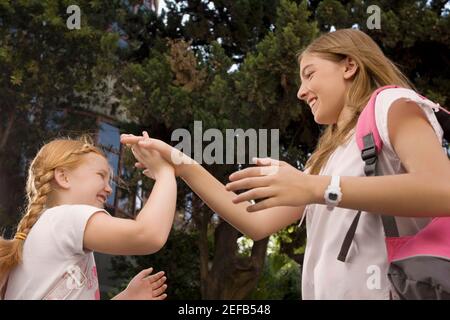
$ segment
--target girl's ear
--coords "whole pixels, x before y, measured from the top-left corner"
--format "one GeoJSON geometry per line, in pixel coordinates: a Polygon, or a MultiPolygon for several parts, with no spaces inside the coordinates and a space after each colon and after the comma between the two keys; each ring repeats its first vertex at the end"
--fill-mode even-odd
{"type": "Polygon", "coordinates": [[[70,186],[69,180],[67,175],[67,171],[65,169],[61,168],[56,168],[55,171],[54,176],[57,186],[63,189],[68,189],[70,186]]]}
{"type": "Polygon", "coordinates": [[[349,80],[350,79],[355,75],[358,69],[358,66],[355,60],[350,57],[346,57],[343,61],[343,65],[344,71],[343,75],[345,80],[349,80]]]}

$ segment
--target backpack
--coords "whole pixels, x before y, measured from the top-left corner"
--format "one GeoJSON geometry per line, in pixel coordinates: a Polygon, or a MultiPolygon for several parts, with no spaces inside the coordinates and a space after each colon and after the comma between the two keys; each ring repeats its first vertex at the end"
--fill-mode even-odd
{"type": "MultiPolygon", "coordinates": [[[[450,217],[436,217],[424,228],[415,235],[400,237],[394,216],[380,215],[385,235],[385,241],[388,257],[388,278],[393,289],[392,295],[400,299],[450,299],[450,217]]],[[[361,156],[365,164],[364,171],[366,176],[378,176],[377,165],[377,158],[383,146],[376,124],[375,115],[375,101],[378,94],[383,90],[390,88],[399,88],[396,86],[385,86],[378,89],[374,92],[359,118],[356,129],[356,137],[358,146],[361,151],[361,156]]],[[[361,211],[358,211],[345,237],[337,259],[345,263],[347,255],[355,234],[361,211]]],[[[444,131],[443,146],[450,158],[448,143],[450,131],[450,112],[437,105],[438,110],[435,114],[444,131]]],[[[424,96],[419,96],[425,100],[424,96]]]]}

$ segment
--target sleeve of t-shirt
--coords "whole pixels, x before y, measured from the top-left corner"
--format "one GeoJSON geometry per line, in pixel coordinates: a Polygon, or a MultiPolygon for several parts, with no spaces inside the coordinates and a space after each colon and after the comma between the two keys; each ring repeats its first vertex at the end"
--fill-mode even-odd
{"type": "Polygon", "coordinates": [[[389,109],[395,101],[401,98],[406,98],[415,102],[420,106],[434,130],[439,143],[442,143],[443,130],[437,120],[435,113],[438,109],[437,105],[431,101],[421,96],[411,89],[401,88],[392,88],[381,91],[378,95],[376,99],[375,112],[376,124],[383,143],[383,150],[390,153],[395,159],[399,159],[395,152],[389,139],[388,122],[388,117],[389,109]]]}
{"type": "Polygon", "coordinates": [[[52,235],[55,237],[55,243],[65,256],[72,256],[86,253],[90,251],[83,249],[83,244],[84,232],[88,221],[92,215],[98,212],[102,212],[109,214],[106,210],[92,206],[86,205],[63,205],[58,208],[58,212],[53,212],[51,222],[52,235]]]}

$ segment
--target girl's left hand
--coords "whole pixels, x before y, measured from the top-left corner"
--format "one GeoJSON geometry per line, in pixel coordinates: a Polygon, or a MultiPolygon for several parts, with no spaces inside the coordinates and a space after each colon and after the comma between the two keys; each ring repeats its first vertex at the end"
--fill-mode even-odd
{"type": "Polygon", "coordinates": [[[265,199],[247,207],[247,211],[252,212],[279,206],[300,206],[312,203],[314,199],[314,193],[310,181],[312,177],[306,174],[283,161],[279,161],[268,158],[255,158],[256,167],[247,168],[232,174],[229,178],[231,182],[226,185],[227,191],[233,191],[247,189],[247,191],[238,195],[233,201],[235,203],[259,199],[265,199]]]}
{"type": "Polygon", "coordinates": [[[167,279],[162,271],[155,274],[151,275],[153,268],[149,268],[142,271],[133,278],[128,285],[127,288],[118,295],[118,299],[127,300],[164,300],[168,295],[164,293],[168,286],[165,284],[166,278],[167,279]]]}

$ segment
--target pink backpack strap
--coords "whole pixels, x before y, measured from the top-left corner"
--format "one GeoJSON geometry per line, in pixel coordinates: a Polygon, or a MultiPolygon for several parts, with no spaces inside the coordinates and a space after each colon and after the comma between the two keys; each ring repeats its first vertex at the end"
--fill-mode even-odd
{"type": "MultiPolygon", "coordinates": [[[[373,157],[374,153],[378,154],[382,150],[383,144],[376,125],[375,110],[375,103],[377,95],[383,90],[391,88],[400,88],[399,86],[393,85],[388,85],[379,88],[373,92],[367,104],[359,117],[356,128],[356,141],[358,146],[362,153],[363,160],[367,163],[366,158],[373,157]],[[371,141],[370,134],[373,136],[373,142],[371,141]],[[372,149],[374,144],[376,150],[372,149]]],[[[444,108],[436,104],[435,112],[439,122],[444,130],[444,137],[448,138],[450,134],[445,132],[447,127],[450,127],[450,121],[448,116],[450,112],[444,108]]],[[[422,99],[427,100],[427,98],[419,94],[418,94],[422,99]]],[[[370,175],[366,171],[366,175],[370,175]]]]}
{"type": "MultiPolygon", "coordinates": [[[[378,157],[378,153],[381,151],[383,144],[376,125],[375,110],[375,103],[377,95],[382,91],[389,88],[398,88],[398,86],[392,85],[381,87],[374,91],[358,120],[356,130],[356,138],[358,146],[361,151],[361,156],[365,164],[364,171],[367,176],[376,176],[377,172],[376,168],[378,157]]],[[[351,245],[353,241],[359,220],[361,215],[361,211],[358,211],[345,237],[338,255],[337,259],[345,263],[351,245]]],[[[381,215],[381,218],[386,236],[393,237],[398,236],[398,229],[394,217],[381,215]]]]}
{"type": "Polygon", "coordinates": [[[366,164],[365,169],[366,176],[370,176],[375,175],[377,155],[381,150],[383,146],[376,124],[375,111],[375,103],[377,95],[383,90],[391,88],[397,88],[399,86],[391,85],[381,87],[374,91],[364,109],[359,117],[356,128],[356,141],[361,153],[362,158],[366,164]]]}
{"type": "Polygon", "coordinates": [[[397,88],[399,86],[391,85],[381,87],[374,91],[369,100],[367,104],[359,117],[356,128],[356,140],[359,148],[362,152],[365,148],[364,143],[364,137],[371,133],[373,134],[374,141],[376,148],[376,152],[378,153],[381,151],[383,144],[381,139],[376,125],[375,112],[375,103],[377,95],[382,91],[386,89],[393,88],[397,88]]]}

